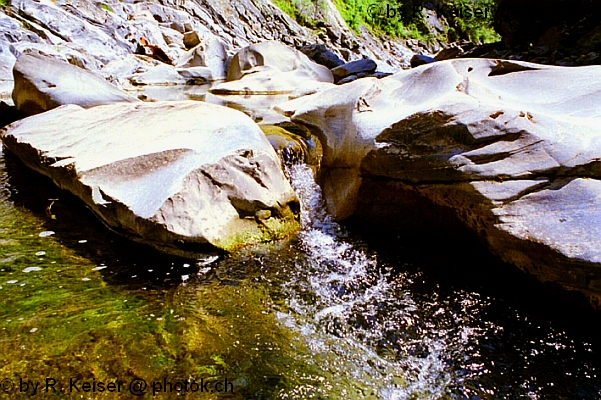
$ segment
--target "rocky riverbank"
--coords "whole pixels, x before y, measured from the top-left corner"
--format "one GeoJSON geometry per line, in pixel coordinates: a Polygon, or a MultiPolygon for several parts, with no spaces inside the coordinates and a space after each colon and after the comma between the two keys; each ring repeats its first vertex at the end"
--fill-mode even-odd
{"type": "Polygon", "coordinates": [[[501,258],[543,281],[561,285],[565,290],[581,292],[596,309],[601,308],[601,258],[599,238],[601,174],[599,170],[601,109],[598,105],[601,67],[563,68],[514,61],[463,59],[429,64],[379,80],[365,79],[279,105],[279,109],[295,123],[307,125],[321,140],[324,147],[321,181],[331,213],[340,220],[355,216],[371,224],[380,224],[410,234],[416,230],[440,229],[452,236],[458,223],[467,229],[501,258]]]}

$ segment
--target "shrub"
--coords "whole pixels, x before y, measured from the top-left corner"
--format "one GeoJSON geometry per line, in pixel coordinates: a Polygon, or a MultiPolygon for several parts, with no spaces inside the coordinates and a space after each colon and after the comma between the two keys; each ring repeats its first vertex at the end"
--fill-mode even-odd
{"type": "MultiPolygon", "coordinates": [[[[333,0],[334,4],[350,29],[359,32],[359,26],[365,26],[377,35],[388,35],[399,38],[409,38],[430,41],[436,38],[442,41],[454,41],[460,39],[486,43],[500,40],[499,35],[493,30],[493,17],[497,0],[441,0],[437,7],[437,14],[444,17],[448,24],[445,31],[441,33],[432,32],[425,21],[423,13],[413,11],[423,9],[424,5],[433,3],[426,0],[333,0]],[[477,9],[486,10],[486,16],[474,17],[473,12],[477,9]]],[[[324,7],[320,0],[274,0],[275,4],[299,23],[303,25],[315,28],[318,19],[324,17],[324,7]]]]}

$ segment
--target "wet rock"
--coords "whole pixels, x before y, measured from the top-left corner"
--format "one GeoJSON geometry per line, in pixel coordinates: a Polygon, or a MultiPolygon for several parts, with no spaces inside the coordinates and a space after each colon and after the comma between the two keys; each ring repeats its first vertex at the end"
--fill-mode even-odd
{"type": "Polygon", "coordinates": [[[364,59],[362,60],[352,61],[332,69],[332,74],[334,77],[334,81],[337,82],[342,79],[350,75],[358,75],[362,73],[369,74],[374,72],[377,68],[377,64],[373,60],[369,59],[364,59]]]}
{"type": "Polygon", "coordinates": [[[86,109],[70,105],[16,122],[0,132],[4,144],[29,167],[49,177],[60,187],[78,196],[95,214],[116,231],[165,251],[176,254],[216,247],[231,250],[251,243],[273,239],[289,234],[297,229],[298,201],[280,167],[280,162],[269,142],[256,124],[244,114],[234,110],[202,102],[182,101],[183,102],[120,103],[86,109]],[[258,222],[255,215],[268,215],[263,211],[270,211],[270,217],[258,222]]]}
{"type": "Polygon", "coordinates": [[[116,102],[135,102],[140,101],[95,74],[64,62],[59,61],[34,53],[21,55],[13,68],[14,86],[12,97],[17,110],[27,115],[31,115],[43,112],[65,104],[76,104],[86,108],[116,102]]]}
{"type": "Polygon", "coordinates": [[[322,158],[322,149],[319,140],[308,131],[303,131],[303,129],[297,125],[288,122],[283,124],[273,125],[260,125],[260,127],[268,139],[284,165],[289,165],[303,163],[318,169],[322,158]]]}
{"type": "Polygon", "coordinates": [[[378,80],[366,78],[311,96],[280,104],[277,108],[297,124],[304,123],[323,141],[322,181],[329,209],[339,220],[353,216],[375,224],[380,223],[398,230],[450,229],[460,223],[500,257],[545,282],[553,282],[568,291],[580,291],[595,308],[601,309],[601,218],[597,205],[601,192],[601,133],[598,128],[601,122],[600,95],[601,67],[560,68],[507,60],[458,59],[434,63],[378,80]]]}

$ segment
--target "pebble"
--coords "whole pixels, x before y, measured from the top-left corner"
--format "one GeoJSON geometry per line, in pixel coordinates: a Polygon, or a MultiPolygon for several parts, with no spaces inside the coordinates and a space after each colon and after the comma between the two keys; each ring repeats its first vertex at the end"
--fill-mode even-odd
{"type": "Polygon", "coordinates": [[[27,273],[35,271],[39,271],[42,269],[39,267],[28,267],[24,269],[21,271],[27,273]]]}
{"type": "Polygon", "coordinates": [[[55,232],[53,231],[44,231],[39,234],[39,237],[47,237],[55,234],[55,232]]]}
{"type": "Polygon", "coordinates": [[[47,253],[44,251],[39,251],[34,254],[39,257],[46,255],[45,254],[47,253]]]}

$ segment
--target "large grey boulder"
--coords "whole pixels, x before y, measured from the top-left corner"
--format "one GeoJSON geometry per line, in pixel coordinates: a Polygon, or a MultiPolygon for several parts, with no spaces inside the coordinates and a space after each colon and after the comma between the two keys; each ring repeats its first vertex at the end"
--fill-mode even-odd
{"type": "Polygon", "coordinates": [[[198,45],[182,56],[177,65],[181,68],[206,67],[210,72],[211,80],[224,80],[227,72],[226,67],[227,57],[227,47],[223,41],[213,35],[206,38],[198,45]]]}
{"type": "Polygon", "coordinates": [[[252,243],[281,237],[297,230],[298,200],[280,167],[280,161],[263,133],[249,117],[238,111],[202,102],[182,101],[183,102],[119,103],[86,109],[70,105],[18,121],[0,131],[3,143],[28,166],[51,178],[60,187],[76,195],[110,227],[130,237],[169,252],[192,251],[215,247],[230,250],[252,243]]]}
{"type": "Polygon", "coordinates": [[[239,51],[230,62],[227,73],[227,81],[211,88],[211,93],[224,94],[282,94],[291,93],[300,88],[315,92],[332,83],[334,79],[329,69],[310,60],[306,55],[295,49],[278,42],[268,41],[246,47],[239,51]]]}
{"type": "Polygon", "coordinates": [[[322,182],[330,211],[339,219],[355,216],[409,231],[431,227],[434,223],[452,232],[458,222],[466,227],[504,260],[538,277],[541,281],[558,283],[564,289],[581,291],[595,308],[601,308],[601,163],[601,67],[564,68],[509,61],[478,59],[457,59],[425,65],[379,80],[369,78],[279,105],[278,109],[294,122],[307,124],[321,139],[324,148],[322,182]]]}
{"type": "Polygon", "coordinates": [[[138,102],[139,100],[121,90],[95,74],[67,63],[34,53],[20,55],[13,69],[14,85],[12,97],[17,110],[27,115],[41,113],[65,104],[76,104],[85,108],[117,102],[138,102]]]}

